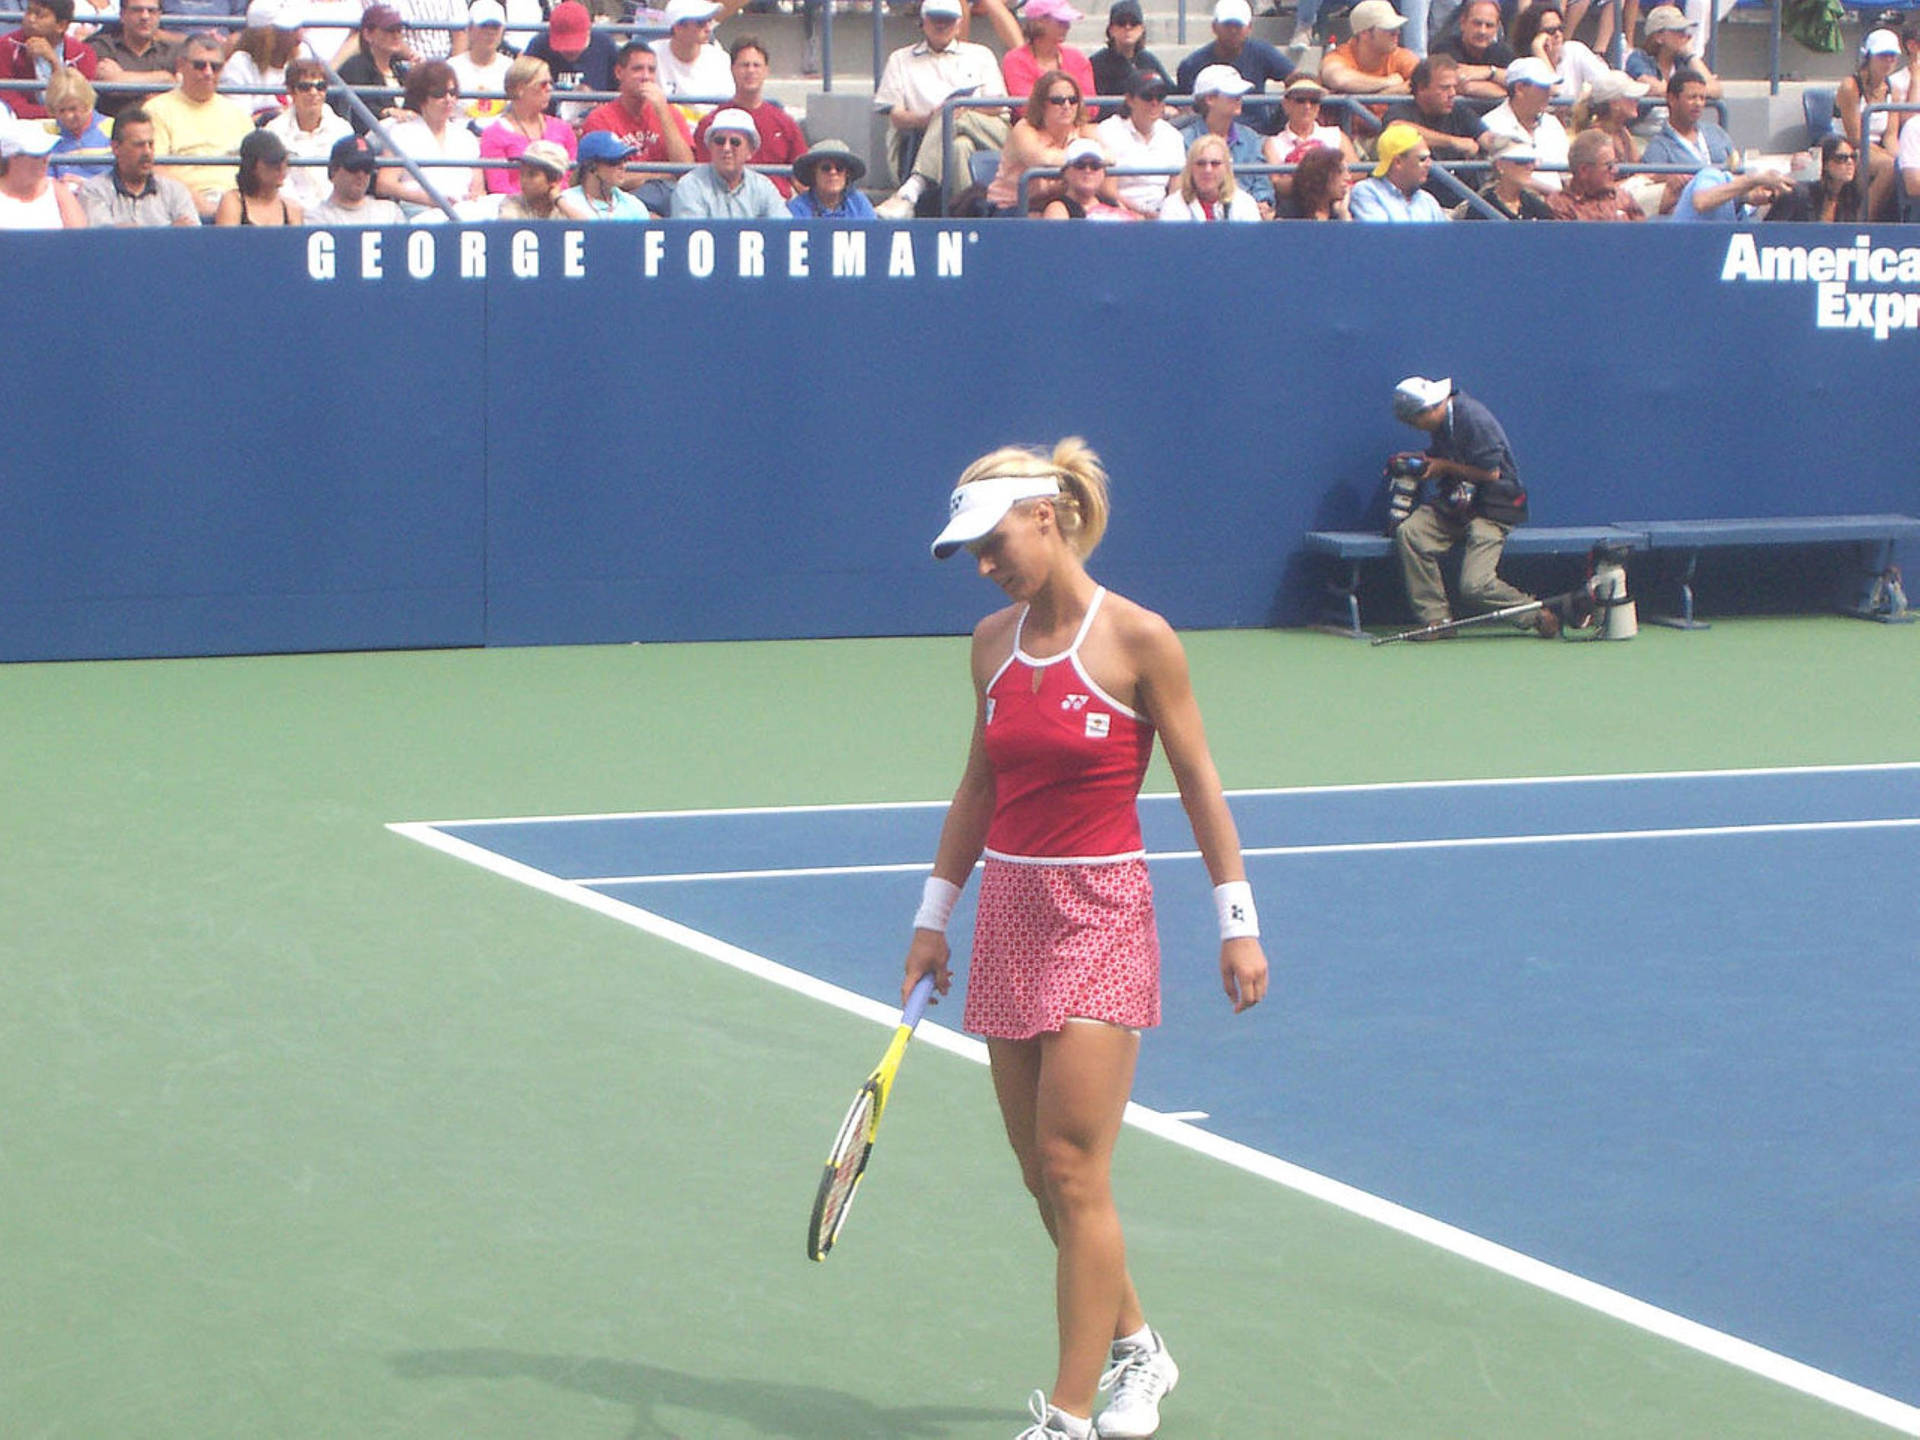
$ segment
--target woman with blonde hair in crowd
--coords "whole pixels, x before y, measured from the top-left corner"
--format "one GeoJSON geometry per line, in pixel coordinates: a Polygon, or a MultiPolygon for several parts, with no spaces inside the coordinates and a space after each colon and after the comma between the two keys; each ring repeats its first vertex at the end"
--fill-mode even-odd
{"type": "MultiPolygon", "coordinates": [[[[472,133],[460,111],[457,75],[446,60],[429,60],[410,69],[405,86],[405,106],[413,118],[390,127],[388,133],[396,149],[413,160],[469,162],[480,159],[484,148],[472,133]]],[[[484,177],[494,173],[464,164],[424,166],[429,183],[450,203],[479,199],[488,189],[484,177]]],[[[434,206],[434,201],[403,167],[384,167],[380,172],[376,188],[379,195],[416,207],[434,206]]]]}
{"type": "MultiPolygon", "coordinates": [[[[1044,73],[1032,88],[1020,119],[1013,124],[995,176],[987,188],[986,198],[991,215],[1012,215],[1018,211],[1020,179],[1033,168],[1056,169],[1064,165],[1067,144],[1082,136],[1094,138],[1081,86],[1067,71],[1055,69],[1044,73]]],[[[1061,179],[1036,179],[1028,185],[1027,213],[1040,208],[1066,191],[1061,179]]]]}
{"type": "Polygon", "coordinates": [[[48,81],[43,103],[59,129],[49,157],[51,176],[72,188],[113,165],[105,118],[96,110],[96,92],[86,76],[73,67],[56,70],[48,81]]]}
{"type": "Polygon", "coordinates": [[[241,139],[236,188],[225,193],[218,203],[213,222],[221,226],[298,226],[305,223],[303,209],[282,194],[290,170],[288,149],[277,135],[257,128],[241,139]]]}
{"type": "Polygon", "coordinates": [[[319,60],[301,55],[288,62],[284,79],[292,104],[263,127],[280,138],[293,161],[310,160],[323,163],[291,166],[285,193],[307,210],[326,201],[332,193],[326,166],[338,141],[353,134],[352,126],[326,104],[328,82],[325,68],[319,60]]]}
{"type": "MultiPolygon", "coordinates": [[[[509,66],[503,88],[507,97],[506,111],[480,135],[480,153],[483,158],[517,160],[532,141],[543,139],[559,144],[571,160],[577,153],[577,138],[570,124],[547,112],[553,89],[552,73],[546,61],[523,54],[509,66]]],[[[497,168],[484,171],[487,191],[508,194],[519,192],[519,176],[516,168],[497,168]]]]}
{"type": "Polygon", "coordinates": [[[1612,142],[1616,162],[1622,166],[1639,160],[1643,145],[1631,129],[1639,116],[1639,102],[1648,90],[1647,84],[1620,71],[1611,71],[1591,84],[1573,108],[1568,129],[1572,136],[1592,128],[1602,131],[1612,142]]]}
{"type": "Polygon", "coordinates": [[[1158,217],[1163,221],[1261,221],[1260,209],[1249,193],[1236,185],[1230,148],[1224,138],[1208,133],[1195,140],[1189,150],[1186,163],[1158,217]]]}
{"type": "MultiPolygon", "coordinates": [[[[299,0],[252,0],[245,13],[245,27],[237,37],[219,76],[221,87],[283,87],[287,66],[303,52],[299,0]]],[[[236,94],[230,98],[254,115],[279,113],[284,95],[236,94]]]]}
{"type": "Polygon", "coordinates": [[[943,559],[964,548],[1008,602],[974,627],[971,654],[975,715],[966,765],[947,812],[904,962],[903,997],[926,975],[944,995],[953,983],[945,924],[961,891],[984,856],[962,1023],[985,1038],[995,1093],[1007,1136],[1056,1254],[1057,1368],[1051,1391],[1034,1391],[1022,1440],[1093,1440],[1093,1409],[1104,1373],[1111,1386],[1099,1436],[1151,1436],[1180,1371],[1148,1322],[1130,1276],[1110,1172],[1144,1030],[1160,1023],[1159,943],[1136,802],[1157,735],[1214,889],[1222,989],[1236,1014],[1260,1003],[1269,975],[1235,826],[1210,754],[1180,639],[1162,617],[1096,583],[1086,567],[1109,522],[1108,478],[1096,454],[1076,436],[1045,450],[1006,446],[977,460],[959,477],[932,554],[943,559]]]}
{"type": "Polygon", "coordinates": [[[1694,50],[1694,24],[1679,6],[1663,3],[1648,12],[1641,43],[1625,57],[1623,69],[1632,78],[1645,81],[1653,93],[1664,95],[1667,83],[1676,69],[1690,69],[1706,83],[1708,99],[1718,99],[1722,93],[1722,83],[1694,50]]]}

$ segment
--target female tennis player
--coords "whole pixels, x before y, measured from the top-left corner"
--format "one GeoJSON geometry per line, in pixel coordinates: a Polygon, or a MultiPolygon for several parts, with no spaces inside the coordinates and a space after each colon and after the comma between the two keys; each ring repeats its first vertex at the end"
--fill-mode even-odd
{"type": "Polygon", "coordinates": [[[1110,1163],[1133,1078],[1141,1030],[1159,1022],[1158,943],[1136,801],[1157,731],[1212,880],[1221,923],[1221,978],[1237,1013],[1262,999],[1268,975],[1237,837],[1206,742],[1181,643],[1163,618],[1097,585],[1084,566],[1108,523],[1107,479],[1096,454],[1076,437],[1047,452],[1009,446],[969,466],[951,495],[951,518],[931,548],[942,559],[964,546],[1011,603],[977,625],[971,650],[977,709],[968,762],[946,817],[906,960],[903,996],[929,970],[941,994],[951,985],[945,923],[982,851],[986,855],[964,1015],[965,1028],[985,1036],[1005,1128],[1057,1252],[1058,1370],[1051,1394],[1035,1390],[1028,1404],[1035,1421],[1019,1440],[1150,1437],[1179,1372],[1159,1335],[1148,1326],[1126,1267],[1123,1236],[1110,1185],[1110,1163]],[[1091,1417],[1100,1388],[1111,1387],[1096,1429],[1091,1417]]]}

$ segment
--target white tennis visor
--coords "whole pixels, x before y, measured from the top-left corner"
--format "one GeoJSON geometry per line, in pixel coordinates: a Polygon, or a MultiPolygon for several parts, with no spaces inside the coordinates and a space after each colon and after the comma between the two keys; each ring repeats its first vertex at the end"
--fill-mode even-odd
{"type": "Polygon", "coordinates": [[[950,497],[950,519],[930,547],[936,559],[946,559],[959,549],[985,536],[995,528],[1014,505],[1026,499],[1055,497],[1060,493],[1057,477],[1048,476],[1000,476],[957,486],[950,497]]]}

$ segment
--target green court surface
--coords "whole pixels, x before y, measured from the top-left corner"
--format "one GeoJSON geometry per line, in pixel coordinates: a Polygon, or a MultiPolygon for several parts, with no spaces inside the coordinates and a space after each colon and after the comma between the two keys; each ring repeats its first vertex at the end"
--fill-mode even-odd
{"type": "MultiPolygon", "coordinates": [[[[0,1436],[616,1437],[1009,1440],[1052,1363],[1051,1262],[1000,1135],[984,1070],[927,1046],[909,1055],[876,1174],[845,1244],[821,1267],[800,1254],[812,1184],[842,1107],[885,1040],[880,1028],[407,842],[383,828],[397,820],[938,798],[956,779],[970,719],[963,639],[324,656],[0,667],[0,725],[7,737],[0,936],[0,1256],[0,1436]]],[[[1177,1339],[1186,1377],[1166,1408],[1166,1440],[1290,1437],[1839,1437],[1892,1431],[1151,1136],[1129,1132],[1117,1168],[1133,1266],[1157,1324],[1177,1339]]],[[[1920,760],[1920,629],[1811,617],[1723,622],[1701,635],[1650,630],[1632,644],[1579,646],[1500,638],[1380,650],[1301,631],[1194,634],[1188,645],[1217,760],[1229,787],[1920,760]]],[[[1278,936],[1275,996],[1258,1019],[1285,1046],[1287,968],[1313,964],[1278,936]]]]}

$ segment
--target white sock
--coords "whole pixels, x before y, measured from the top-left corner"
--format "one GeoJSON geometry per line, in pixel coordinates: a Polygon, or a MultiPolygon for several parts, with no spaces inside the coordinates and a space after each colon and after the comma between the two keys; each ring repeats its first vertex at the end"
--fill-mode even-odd
{"type": "Polygon", "coordinates": [[[1116,1339],[1111,1346],[1115,1353],[1125,1350],[1134,1349],[1151,1352],[1158,1348],[1154,1334],[1150,1326],[1144,1325],[1132,1334],[1116,1339]]]}
{"type": "Polygon", "coordinates": [[[1092,1440],[1093,1430],[1091,1418],[1082,1418],[1073,1416],[1055,1406],[1049,1405],[1049,1423],[1063,1429],[1076,1440],[1092,1440]]]}
{"type": "Polygon", "coordinates": [[[926,177],[914,173],[897,190],[894,197],[910,204],[917,203],[925,187],[926,177]]]}

